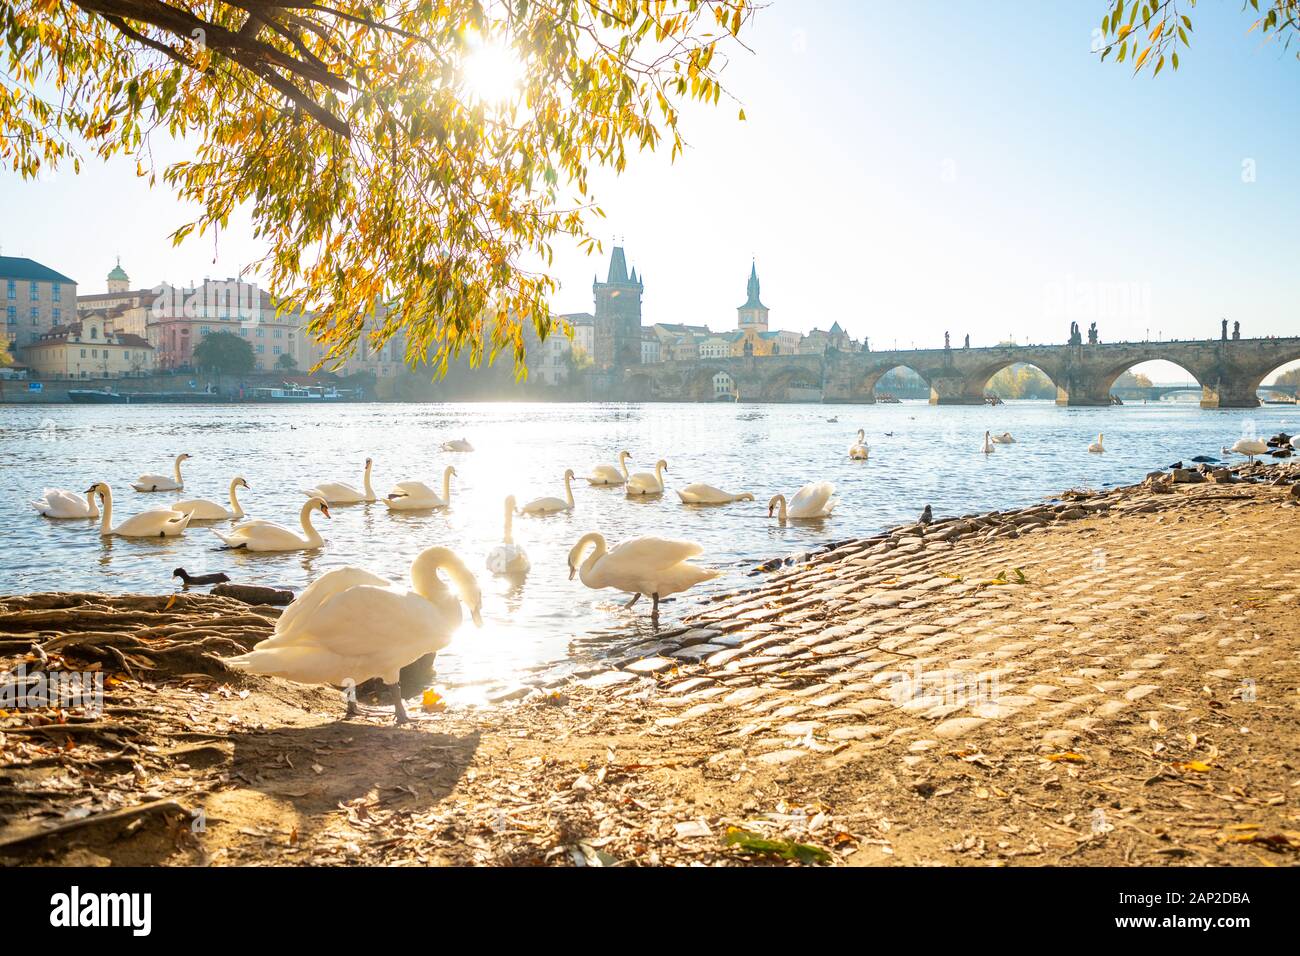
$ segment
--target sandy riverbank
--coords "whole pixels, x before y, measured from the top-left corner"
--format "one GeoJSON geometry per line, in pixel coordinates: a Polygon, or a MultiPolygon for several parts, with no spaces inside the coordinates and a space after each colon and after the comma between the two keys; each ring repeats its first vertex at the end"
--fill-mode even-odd
{"type": "Polygon", "coordinates": [[[1300,467],[1290,464],[1236,469],[1255,480],[1081,492],[1027,509],[896,530],[757,575],[752,589],[702,607],[685,628],[664,633],[590,677],[545,690],[521,687],[495,708],[450,707],[398,729],[387,710],[344,723],[337,691],[225,673],[218,659],[266,634],[279,611],[208,596],[113,598],[53,594],[0,600],[0,658],[13,669],[38,642],[27,669],[100,667],[106,675],[104,713],[7,710],[0,720],[0,861],[11,863],[734,863],[781,858],[726,845],[739,828],[809,862],[845,864],[1294,864],[1300,851],[1300,731],[1300,510],[1290,492],[1300,467]]]}

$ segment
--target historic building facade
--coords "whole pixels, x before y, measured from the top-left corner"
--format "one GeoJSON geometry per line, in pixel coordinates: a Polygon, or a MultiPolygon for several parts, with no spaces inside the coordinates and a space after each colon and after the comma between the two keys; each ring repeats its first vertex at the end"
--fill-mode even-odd
{"type": "Polygon", "coordinates": [[[144,376],[154,371],[153,348],[140,336],[114,330],[114,316],[112,312],[100,310],[82,313],[77,321],[48,330],[23,349],[24,359],[30,370],[40,378],[58,379],[115,378],[144,376]]]}
{"type": "Polygon", "coordinates": [[[75,280],[29,258],[0,256],[0,319],[6,347],[23,348],[53,329],[73,322],[76,318],[77,293],[75,280]]]}

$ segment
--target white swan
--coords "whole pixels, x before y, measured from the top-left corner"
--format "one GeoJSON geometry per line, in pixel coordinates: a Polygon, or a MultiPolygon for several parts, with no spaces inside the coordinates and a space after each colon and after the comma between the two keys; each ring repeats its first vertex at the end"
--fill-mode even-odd
{"type": "Polygon", "coordinates": [[[784,494],[775,495],[769,502],[768,516],[771,517],[775,508],[779,505],[779,520],[784,522],[790,518],[799,519],[810,519],[828,517],[839,501],[833,497],[835,487],[833,483],[824,481],[806,484],[800,488],[788,505],[784,494]]]}
{"type": "Polygon", "coordinates": [[[1016,441],[1009,431],[1001,434],[992,436],[992,442],[999,444],[1006,444],[1015,443],[1016,441]]]}
{"type": "Polygon", "coordinates": [[[1253,464],[1256,456],[1269,453],[1269,446],[1263,441],[1255,439],[1239,439],[1229,450],[1230,452],[1247,456],[1250,463],[1253,464]]]}
{"type": "Polygon", "coordinates": [[[991,437],[991,433],[986,430],[983,443],[981,447],[981,453],[990,454],[995,451],[991,437]]]}
{"type": "MultiPolygon", "coordinates": [[[[462,561],[450,549],[435,547],[424,550],[410,566],[411,591],[403,592],[387,580],[358,567],[347,567],[331,571],[312,583],[282,614],[271,637],[257,644],[249,653],[225,660],[228,665],[245,672],[276,676],[303,683],[323,683],[354,686],[375,677],[393,686],[395,719],[399,724],[407,720],[400,689],[400,668],[446,647],[462,621],[460,603],[438,576],[439,568],[446,570],[476,624],[481,625],[481,596],[477,583],[462,561]]],[[[355,699],[348,697],[348,716],[356,714],[355,699]]]]}
{"type": "Polygon", "coordinates": [[[656,465],[654,473],[641,472],[633,474],[627,480],[627,496],[638,496],[662,494],[664,487],[662,479],[663,472],[667,471],[667,462],[661,458],[656,465]]]}
{"type": "Polygon", "coordinates": [[[48,518],[61,519],[91,519],[99,517],[100,513],[96,502],[93,488],[86,492],[84,498],[72,492],[62,489],[45,488],[41,498],[30,503],[40,514],[48,518]]]}
{"type": "Polygon", "coordinates": [[[652,615],[657,615],[659,599],[684,591],[697,584],[717,577],[720,572],[690,564],[687,559],[701,553],[703,548],[697,543],[647,537],[626,541],[607,552],[605,537],[593,531],[581,537],[571,550],[568,557],[570,580],[577,574],[586,586],[593,589],[612,588],[635,595],[627,606],[631,607],[644,594],[653,599],[652,615]],[[584,562],[582,556],[588,545],[595,545],[591,554],[584,562]]]}
{"type": "Polygon", "coordinates": [[[505,498],[505,513],[503,541],[490,551],[486,559],[486,567],[495,575],[521,576],[527,573],[530,568],[530,562],[524,550],[513,541],[512,522],[516,502],[513,495],[505,498]]]}
{"type": "Polygon", "coordinates": [[[422,482],[413,480],[398,482],[383,501],[390,510],[399,510],[412,511],[441,509],[449,507],[451,495],[450,479],[458,474],[453,466],[448,466],[444,469],[442,496],[422,482]]]}
{"type": "Polygon", "coordinates": [[[587,479],[590,485],[597,486],[616,486],[625,484],[629,476],[626,462],[631,457],[629,452],[625,450],[619,453],[618,460],[618,466],[606,465],[599,465],[594,468],[587,479]]]}
{"type": "Polygon", "coordinates": [[[174,459],[174,477],[169,477],[162,475],[147,473],[140,475],[132,485],[136,491],[143,492],[182,490],[184,486],[181,470],[181,463],[190,458],[190,454],[182,453],[174,459]]]}
{"type": "Polygon", "coordinates": [[[708,484],[696,483],[676,491],[683,504],[725,504],[744,500],[753,501],[754,497],[752,493],[731,494],[708,484]]]}
{"type": "Polygon", "coordinates": [[[868,460],[869,456],[869,447],[865,441],[865,431],[859,428],[855,443],[850,446],[848,453],[850,459],[855,460],[868,460]]]}
{"type": "Polygon", "coordinates": [[[1105,449],[1103,443],[1103,434],[1099,433],[1095,442],[1089,445],[1087,450],[1091,453],[1104,453],[1105,449]]]}
{"type": "Polygon", "coordinates": [[[442,443],[441,450],[445,452],[470,452],[475,451],[473,447],[466,439],[455,439],[442,443]]]}
{"type": "Polygon", "coordinates": [[[217,520],[242,518],[245,514],[238,500],[236,491],[238,487],[249,488],[248,484],[243,477],[236,477],[230,483],[228,493],[231,506],[229,510],[218,503],[204,499],[188,499],[179,501],[170,506],[173,510],[191,514],[191,520],[217,520]]]}
{"type": "Polygon", "coordinates": [[[98,482],[87,491],[96,493],[103,502],[100,536],[141,537],[173,537],[181,535],[191,520],[190,516],[165,507],[152,508],[129,518],[116,527],[112,527],[112,491],[106,483],[98,482]]]}
{"type": "Polygon", "coordinates": [[[572,492],[571,483],[576,474],[571,468],[564,473],[565,499],[554,497],[543,497],[532,500],[519,509],[521,514],[536,515],[544,515],[562,512],[569,512],[573,511],[575,504],[572,492]]]}
{"type": "Polygon", "coordinates": [[[313,511],[320,511],[326,518],[330,517],[329,507],[326,501],[319,497],[313,497],[303,505],[300,511],[300,523],[304,533],[303,537],[289,529],[265,520],[253,520],[239,525],[226,534],[214,529],[213,533],[221,539],[227,548],[245,550],[252,552],[278,552],[319,549],[325,542],[309,520],[313,511]]]}
{"type": "Polygon", "coordinates": [[[346,483],[336,482],[322,482],[313,488],[304,490],[304,494],[311,498],[322,498],[327,504],[335,505],[376,502],[376,497],[371,484],[372,459],[368,457],[365,462],[363,486],[364,490],[360,491],[346,483]]]}

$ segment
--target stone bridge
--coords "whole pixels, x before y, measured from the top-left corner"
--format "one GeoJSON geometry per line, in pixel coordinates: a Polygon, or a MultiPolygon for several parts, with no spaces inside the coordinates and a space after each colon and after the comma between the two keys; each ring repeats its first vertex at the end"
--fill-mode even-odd
{"type": "Polygon", "coordinates": [[[899,367],[912,370],[929,385],[931,404],[982,404],[988,381],[1003,368],[1022,363],[1038,367],[1057,388],[1057,404],[1077,406],[1111,405],[1111,386],[1122,373],[1142,363],[1161,359],[1178,365],[1195,379],[1201,390],[1202,408],[1242,408],[1259,406],[1257,392],[1264,378],[1282,365],[1300,359],[1300,337],[1279,338],[1064,345],[1002,346],[986,348],[847,352],[829,351],[824,355],[787,355],[708,359],[629,366],[622,370],[622,398],[631,401],[708,401],[718,397],[716,376],[723,371],[734,384],[734,394],[742,401],[809,401],[819,395],[823,402],[875,403],[875,385],[888,372],[899,367]]]}

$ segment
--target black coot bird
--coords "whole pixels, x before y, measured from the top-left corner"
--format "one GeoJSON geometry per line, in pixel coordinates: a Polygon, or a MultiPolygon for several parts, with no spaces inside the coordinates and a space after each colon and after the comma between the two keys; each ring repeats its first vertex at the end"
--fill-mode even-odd
{"type": "Polygon", "coordinates": [[[199,575],[191,575],[182,567],[178,567],[172,572],[172,576],[181,578],[184,587],[199,585],[217,584],[229,582],[230,578],[223,572],[199,575]]]}
{"type": "Polygon", "coordinates": [[[932,522],[933,518],[931,505],[927,504],[924,509],[919,519],[919,523],[924,526],[929,526],[932,522]]]}

